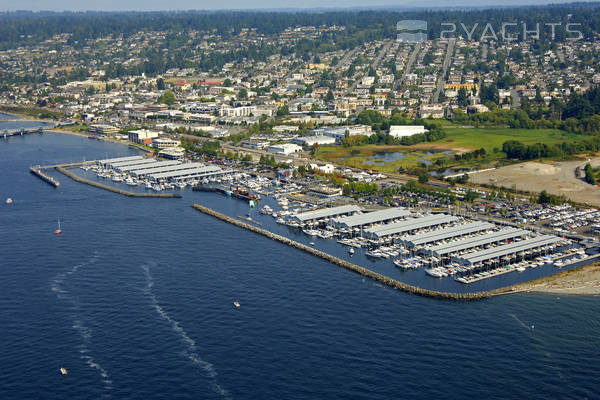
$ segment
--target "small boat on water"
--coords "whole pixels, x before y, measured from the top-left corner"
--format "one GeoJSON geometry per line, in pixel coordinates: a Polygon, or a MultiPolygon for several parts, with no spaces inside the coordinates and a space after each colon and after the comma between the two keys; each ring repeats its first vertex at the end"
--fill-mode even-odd
{"type": "Polygon", "coordinates": [[[62,375],[66,375],[68,374],[68,370],[66,368],[62,367],[61,366],[60,371],[62,375]]]}
{"type": "Polygon", "coordinates": [[[9,205],[13,203],[13,199],[9,197],[9,198],[6,199],[6,204],[9,205]]]}
{"type": "Polygon", "coordinates": [[[356,252],[355,251],[354,248],[350,248],[349,250],[349,254],[352,255],[356,252]]]}
{"type": "Polygon", "coordinates": [[[241,305],[238,301],[234,301],[233,304],[235,308],[239,308],[241,305]]]}
{"type": "Polygon", "coordinates": [[[54,233],[55,235],[59,235],[62,234],[61,226],[60,224],[60,220],[58,220],[58,229],[56,229],[54,233]]]}

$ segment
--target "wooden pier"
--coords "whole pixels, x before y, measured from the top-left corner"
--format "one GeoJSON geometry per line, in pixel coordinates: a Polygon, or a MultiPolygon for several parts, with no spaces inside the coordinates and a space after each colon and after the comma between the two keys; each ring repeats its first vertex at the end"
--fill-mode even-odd
{"type": "Polygon", "coordinates": [[[395,289],[421,296],[442,299],[468,301],[485,299],[494,295],[511,292],[511,288],[503,288],[492,291],[471,293],[453,293],[434,291],[421,288],[401,282],[334,256],[292,240],[288,238],[249,224],[245,222],[226,216],[211,209],[194,203],[193,208],[203,213],[245,229],[264,236],[276,241],[306,252],[342,267],[395,289]]]}

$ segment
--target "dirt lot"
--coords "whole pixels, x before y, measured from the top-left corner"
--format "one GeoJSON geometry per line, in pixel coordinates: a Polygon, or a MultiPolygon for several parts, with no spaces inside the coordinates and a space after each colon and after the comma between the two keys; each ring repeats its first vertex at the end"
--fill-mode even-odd
{"type": "MultiPolygon", "coordinates": [[[[600,188],[588,184],[575,176],[575,170],[578,166],[583,168],[587,161],[569,161],[550,164],[535,162],[530,162],[512,165],[489,171],[474,174],[470,175],[470,181],[479,184],[492,184],[503,187],[532,192],[540,192],[544,190],[555,195],[562,195],[576,202],[585,203],[596,206],[600,206],[600,188]]],[[[596,167],[600,165],[600,156],[591,160],[592,166],[596,167]]]]}

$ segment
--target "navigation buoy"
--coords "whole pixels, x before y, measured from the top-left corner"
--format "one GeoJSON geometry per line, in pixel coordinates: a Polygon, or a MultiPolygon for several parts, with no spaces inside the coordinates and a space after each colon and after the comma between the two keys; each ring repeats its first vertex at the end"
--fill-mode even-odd
{"type": "Polygon", "coordinates": [[[61,366],[60,371],[62,375],[66,375],[68,374],[68,370],[66,368],[62,367],[61,366]]]}

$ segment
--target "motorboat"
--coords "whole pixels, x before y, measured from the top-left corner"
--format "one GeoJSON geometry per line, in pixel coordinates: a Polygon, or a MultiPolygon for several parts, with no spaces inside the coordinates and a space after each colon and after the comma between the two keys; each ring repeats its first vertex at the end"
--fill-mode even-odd
{"type": "Polygon", "coordinates": [[[355,252],[354,248],[350,247],[352,248],[348,248],[350,249],[348,250],[350,255],[353,255],[355,252]]]}
{"type": "Polygon", "coordinates": [[[55,235],[59,235],[62,234],[62,228],[61,230],[60,220],[58,220],[58,229],[56,229],[54,233],[55,235]]]}
{"type": "Polygon", "coordinates": [[[236,309],[239,308],[240,308],[241,304],[237,301],[234,301],[233,304],[236,309]]]}
{"type": "Polygon", "coordinates": [[[68,370],[66,368],[62,367],[60,368],[60,372],[62,375],[66,375],[68,374],[68,370]]]}
{"type": "Polygon", "coordinates": [[[9,198],[6,199],[6,204],[9,205],[13,203],[13,199],[9,197],[9,198]]]}

